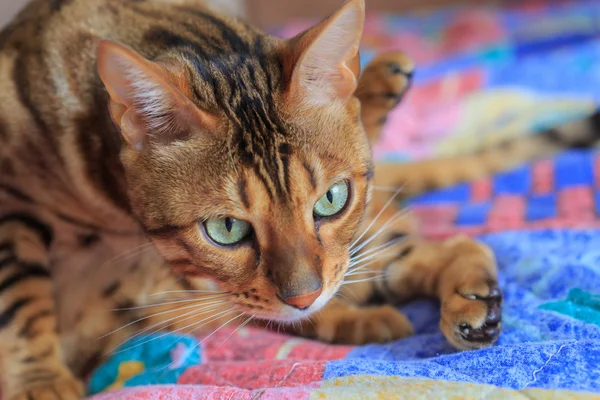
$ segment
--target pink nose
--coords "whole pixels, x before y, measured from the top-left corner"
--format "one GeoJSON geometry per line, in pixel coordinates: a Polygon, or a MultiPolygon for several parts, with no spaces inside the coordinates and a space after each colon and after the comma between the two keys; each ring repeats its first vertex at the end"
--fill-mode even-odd
{"type": "Polygon", "coordinates": [[[322,286],[320,288],[310,293],[295,296],[291,297],[283,298],[281,300],[288,305],[301,310],[307,309],[318,298],[322,291],[322,286]]]}

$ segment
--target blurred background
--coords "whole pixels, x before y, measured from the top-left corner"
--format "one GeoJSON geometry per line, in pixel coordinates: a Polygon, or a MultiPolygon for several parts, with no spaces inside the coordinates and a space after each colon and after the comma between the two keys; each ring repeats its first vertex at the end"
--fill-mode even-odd
{"type": "MultiPolygon", "coordinates": [[[[260,28],[269,28],[285,22],[291,18],[306,17],[316,17],[326,15],[344,0],[213,0],[209,0],[209,2],[215,3],[239,15],[244,15],[260,28]]],[[[397,12],[409,10],[430,8],[453,4],[472,4],[491,3],[491,0],[367,0],[368,10],[373,11],[397,12]]],[[[0,0],[0,26],[5,24],[29,0],[0,0]]]]}
{"type": "MultiPolygon", "coordinates": [[[[531,133],[590,112],[600,98],[596,89],[600,87],[600,0],[367,0],[367,19],[361,52],[363,64],[368,62],[378,51],[403,50],[416,61],[415,85],[401,106],[392,114],[381,142],[374,150],[378,156],[406,160],[457,154],[494,144],[511,137],[531,133]]],[[[231,13],[241,16],[273,34],[289,37],[308,27],[334,10],[344,0],[205,0],[231,13]]],[[[6,23],[28,0],[0,0],[0,26],[6,23]]]]}

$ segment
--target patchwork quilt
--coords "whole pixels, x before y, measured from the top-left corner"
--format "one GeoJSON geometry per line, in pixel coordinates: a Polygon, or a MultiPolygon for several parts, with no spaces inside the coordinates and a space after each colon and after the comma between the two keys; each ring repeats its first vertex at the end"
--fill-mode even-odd
{"type": "MultiPolygon", "coordinates": [[[[415,336],[384,345],[335,346],[250,328],[234,331],[224,328],[207,337],[161,334],[139,337],[123,345],[122,349],[92,374],[88,386],[92,399],[372,399],[435,399],[458,398],[491,399],[600,399],[600,153],[593,150],[568,152],[490,178],[424,195],[411,201],[411,211],[421,217],[427,236],[441,238],[460,231],[478,237],[493,249],[498,259],[501,285],[505,293],[504,330],[497,345],[488,349],[457,353],[447,343],[438,328],[439,306],[430,300],[417,300],[401,307],[417,329],[415,336]]],[[[377,157],[401,162],[463,153],[520,135],[533,134],[549,126],[590,114],[600,102],[600,1],[525,1],[512,8],[456,8],[425,14],[371,16],[368,20],[362,54],[365,63],[378,51],[400,48],[412,56],[418,63],[414,87],[390,118],[382,140],[375,150],[377,157]]],[[[287,37],[306,27],[311,21],[299,21],[276,33],[287,37]]]]}

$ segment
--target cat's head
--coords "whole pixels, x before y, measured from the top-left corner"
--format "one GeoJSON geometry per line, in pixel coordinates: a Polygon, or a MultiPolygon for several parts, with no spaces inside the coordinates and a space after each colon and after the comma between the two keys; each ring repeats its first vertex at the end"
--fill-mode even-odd
{"type": "MultiPolygon", "coordinates": [[[[144,228],[173,268],[193,282],[195,278],[210,278],[237,303],[239,309],[262,318],[285,320],[299,319],[321,308],[337,291],[349,266],[349,249],[365,212],[372,170],[370,148],[360,120],[360,106],[353,96],[358,81],[358,50],[364,19],[364,0],[350,0],[326,20],[293,39],[283,40],[262,36],[236,22],[229,27],[210,21],[218,28],[215,37],[200,39],[191,33],[153,29],[146,36],[156,56],[151,61],[116,43],[101,42],[98,52],[99,74],[109,93],[111,113],[125,140],[122,154],[132,205],[144,228]]],[[[199,24],[208,23],[199,17],[199,24]]]]}

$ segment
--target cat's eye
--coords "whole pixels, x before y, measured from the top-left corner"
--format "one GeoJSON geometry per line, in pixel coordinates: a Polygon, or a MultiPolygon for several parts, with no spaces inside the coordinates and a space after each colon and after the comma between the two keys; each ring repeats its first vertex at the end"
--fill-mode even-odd
{"type": "Polygon", "coordinates": [[[248,222],[229,217],[224,217],[226,218],[213,219],[205,221],[204,226],[207,234],[215,243],[222,245],[231,245],[236,244],[248,237],[251,232],[251,226],[248,222]]]}
{"type": "Polygon", "coordinates": [[[346,181],[337,183],[330,187],[328,191],[317,202],[314,207],[314,214],[319,217],[330,217],[339,213],[347,203],[349,195],[349,189],[348,184],[346,181]]]}

